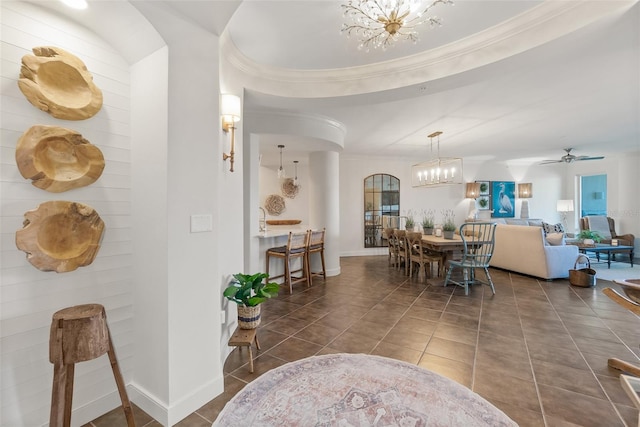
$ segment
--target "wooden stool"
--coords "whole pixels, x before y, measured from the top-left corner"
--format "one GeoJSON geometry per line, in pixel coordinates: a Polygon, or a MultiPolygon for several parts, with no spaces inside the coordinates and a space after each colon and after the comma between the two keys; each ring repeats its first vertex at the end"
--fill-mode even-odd
{"type": "Polygon", "coordinates": [[[260,345],[256,333],[257,329],[244,329],[236,328],[233,334],[228,341],[228,345],[233,346],[241,347],[245,346],[248,347],[249,355],[249,361],[250,367],[249,372],[252,373],[254,372],[253,358],[252,353],[252,342],[255,341],[256,346],[259,351],[260,349],[260,345]]]}
{"type": "Polygon", "coordinates": [[[54,364],[52,399],[50,418],[50,427],[70,426],[72,404],[75,363],[94,359],[107,352],[129,427],[135,427],[135,423],[132,410],[118,364],[115,352],[106,320],[105,308],[99,304],[84,304],[63,309],[54,313],[50,331],[50,362],[54,364]]]}

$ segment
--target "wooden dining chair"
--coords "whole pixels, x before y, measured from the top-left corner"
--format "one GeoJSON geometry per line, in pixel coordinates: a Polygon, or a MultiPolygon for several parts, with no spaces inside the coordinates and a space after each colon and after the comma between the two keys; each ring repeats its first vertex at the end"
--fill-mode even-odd
{"type": "Polygon", "coordinates": [[[407,250],[406,234],[406,230],[395,229],[394,233],[397,243],[398,260],[397,265],[397,269],[400,269],[404,264],[405,274],[408,274],[409,260],[409,253],[407,250]]]}
{"type": "Polygon", "coordinates": [[[413,270],[413,266],[417,264],[418,270],[418,276],[419,280],[422,272],[424,272],[424,278],[431,278],[434,263],[437,267],[437,271],[439,272],[442,259],[441,254],[433,254],[423,245],[422,238],[422,233],[418,232],[407,232],[407,239],[409,254],[409,275],[412,276],[413,270]]]}
{"type": "Polygon", "coordinates": [[[469,286],[475,283],[486,284],[490,286],[493,294],[495,294],[495,288],[488,270],[490,260],[492,256],[495,243],[495,233],[496,223],[484,222],[475,222],[462,224],[459,230],[460,236],[463,242],[463,251],[461,259],[457,260],[450,260],[444,284],[445,288],[449,282],[462,287],[465,289],[465,295],[469,295],[469,286]],[[451,278],[452,271],[456,268],[462,269],[463,275],[462,281],[456,281],[451,278]],[[483,269],[487,278],[486,282],[481,281],[476,279],[475,272],[479,268],[483,269]]]}
{"type": "Polygon", "coordinates": [[[394,234],[394,228],[386,228],[384,232],[387,241],[388,251],[388,259],[389,265],[396,266],[398,261],[398,255],[397,240],[394,234]]]}

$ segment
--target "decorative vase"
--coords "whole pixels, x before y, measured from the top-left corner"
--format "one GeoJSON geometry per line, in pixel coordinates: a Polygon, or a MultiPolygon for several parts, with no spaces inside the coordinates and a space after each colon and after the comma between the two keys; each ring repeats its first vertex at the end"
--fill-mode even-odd
{"type": "Polygon", "coordinates": [[[428,235],[432,235],[434,230],[432,227],[423,227],[423,234],[428,235]]]}
{"type": "Polygon", "coordinates": [[[413,225],[409,226],[410,225],[405,225],[406,232],[407,231],[411,231],[411,233],[414,229],[414,226],[413,225]]]}
{"type": "Polygon", "coordinates": [[[261,305],[253,306],[249,307],[243,306],[238,305],[238,327],[241,329],[253,329],[257,328],[260,323],[261,319],[261,305]]]}
{"type": "Polygon", "coordinates": [[[445,239],[453,239],[455,231],[443,231],[443,235],[445,239]]]}

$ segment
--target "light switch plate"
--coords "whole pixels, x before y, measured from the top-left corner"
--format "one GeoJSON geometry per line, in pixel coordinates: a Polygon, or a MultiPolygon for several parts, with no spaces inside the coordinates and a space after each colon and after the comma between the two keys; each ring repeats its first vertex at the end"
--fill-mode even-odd
{"type": "Polygon", "coordinates": [[[203,232],[207,232],[212,231],[212,214],[200,214],[196,215],[191,215],[190,228],[191,233],[203,232]]]}

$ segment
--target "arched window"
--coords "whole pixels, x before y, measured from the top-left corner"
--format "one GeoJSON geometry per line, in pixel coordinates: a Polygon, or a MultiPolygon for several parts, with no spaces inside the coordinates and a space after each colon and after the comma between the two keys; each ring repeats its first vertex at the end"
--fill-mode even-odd
{"type": "Polygon", "coordinates": [[[387,242],[384,239],[384,229],[389,227],[394,228],[398,228],[399,215],[400,209],[400,182],[398,178],[394,176],[386,174],[375,174],[364,178],[364,247],[378,247],[387,246],[387,242]]]}

